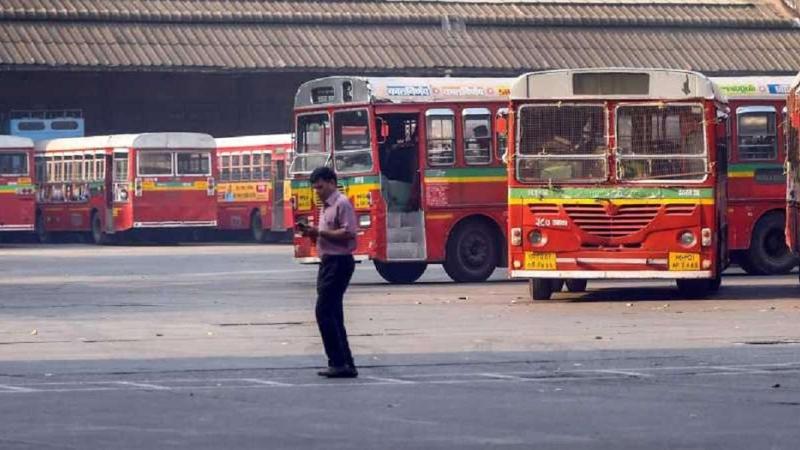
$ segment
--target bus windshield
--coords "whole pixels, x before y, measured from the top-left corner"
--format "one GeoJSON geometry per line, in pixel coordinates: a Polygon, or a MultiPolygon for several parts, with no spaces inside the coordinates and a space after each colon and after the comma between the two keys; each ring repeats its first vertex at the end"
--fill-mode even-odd
{"type": "Polygon", "coordinates": [[[312,114],[301,115],[297,117],[296,138],[296,146],[295,155],[291,168],[291,173],[310,173],[314,169],[326,165],[331,150],[329,133],[330,125],[330,120],[327,113],[316,113],[312,114]]]}
{"type": "Polygon", "coordinates": [[[607,148],[605,118],[605,110],[603,105],[592,105],[548,104],[546,105],[523,105],[519,110],[518,149],[516,173],[519,180],[525,182],[576,181],[602,181],[607,179],[607,148]]]}
{"type": "Polygon", "coordinates": [[[339,111],[334,113],[334,158],[336,171],[340,173],[370,172],[373,166],[368,113],[366,109],[358,110],[339,111]]]}
{"type": "Polygon", "coordinates": [[[703,106],[699,104],[678,104],[650,105],[622,105],[617,108],[617,172],[620,180],[630,181],[701,180],[705,179],[707,171],[707,155],[705,141],[703,106]]]}
{"type": "Polygon", "coordinates": [[[0,175],[5,176],[24,176],[28,175],[28,158],[26,154],[22,152],[0,152],[0,175]]]}

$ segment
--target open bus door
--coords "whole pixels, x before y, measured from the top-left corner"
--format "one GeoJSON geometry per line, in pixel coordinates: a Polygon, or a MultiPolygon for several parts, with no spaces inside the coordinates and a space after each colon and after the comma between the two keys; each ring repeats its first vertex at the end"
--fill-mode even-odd
{"type": "Polygon", "coordinates": [[[425,270],[427,254],[425,232],[425,220],[422,205],[422,185],[420,125],[422,117],[417,113],[389,113],[378,116],[377,123],[379,154],[381,172],[380,179],[381,194],[385,205],[386,232],[385,247],[385,261],[375,260],[376,268],[385,280],[400,283],[414,282],[425,270]]]}
{"type": "Polygon", "coordinates": [[[285,175],[286,171],[285,166],[285,161],[276,159],[274,162],[274,168],[272,180],[273,185],[272,188],[273,197],[272,204],[272,225],[271,230],[274,232],[284,232],[287,228],[285,224],[284,209],[284,199],[285,175]]]}

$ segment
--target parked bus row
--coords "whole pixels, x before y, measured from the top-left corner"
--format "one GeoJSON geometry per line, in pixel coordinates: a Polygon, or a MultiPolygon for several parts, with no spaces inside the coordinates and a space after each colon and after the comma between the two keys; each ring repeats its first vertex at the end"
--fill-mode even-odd
{"type": "MultiPolygon", "coordinates": [[[[381,276],[390,282],[407,283],[419,279],[428,264],[441,264],[454,281],[484,281],[498,267],[510,265],[511,278],[530,278],[533,298],[548,298],[565,283],[570,290],[581,291],[592,278],[670,278],[688,295],[703,296],[719,288],[720,274],[732,256],[748,273],[787,273],[798,261],[784,243],[785,178],[783,171],[787,78],[710,79],[693,71],[617,69],[613,70],[569,70],[533,73],[513,79],[330,77],[310,81],[299,88],[295,101],[296,154],[290,171],[296,222],[315,223],[320,212],[307,178],[313,168],[326,164],[337,169],[341,191],[351,198],[359,217],[357,260],[372,260],[381,276]]],[[[318,262],[313,242],[295,235],[295,258],[302,263],[318,262]]]]}
{"type": "Polygon", "coordinates": [[[254,239],[262,241],[271,236],[281,236],[291,229],[285,165],[292,143],[291,135],[270,135],[215,139],[207,134],[193,133],[147,133],[119,135],[65,138],[36,141],[14,136],[0,137],[0,231],[35,231],[40,241],[47,242],[55,233],[86,233],[98,244],[133,238],[146,239],[178,239],[192,232],[210,230],[249,230],[254,239]]]}

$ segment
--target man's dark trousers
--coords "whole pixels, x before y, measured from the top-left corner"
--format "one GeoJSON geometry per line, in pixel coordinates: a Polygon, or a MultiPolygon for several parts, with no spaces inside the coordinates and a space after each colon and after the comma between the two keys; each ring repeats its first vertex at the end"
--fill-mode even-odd
{"type": "Polygon", "coordinates": [[[343,306],[343,297],[353,273],[355,264],[352,255],[324,255],[321,259],[317,280],[317,290],[316,317],[326,354],[328,358],[328,365],[332,367],[339,367],[347,365],[354,367],[353,358],[349,347],[346,330],[344,325],[343,306]]]}

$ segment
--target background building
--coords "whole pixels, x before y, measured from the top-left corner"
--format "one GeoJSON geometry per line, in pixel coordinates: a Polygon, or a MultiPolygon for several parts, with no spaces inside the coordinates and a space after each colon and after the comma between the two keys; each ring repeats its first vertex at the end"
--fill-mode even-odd
{"type": "Polygon", "coordinates": [[[655,66],[699,70],[713,75],[794,74],[800,69],[800,27],[792,1],[770,0],[624,0],[603,2],[594,0],[486,1],[414,1],[94,0],[3,0],[0,4],[0,114],[21,109],[82,109],[88,134],[169,130],[204,131],[218,136],[289,131],[293,93],[304,80],[331,74],[366,74],[426,76],[515,75],[528,70],[588,66],[655,66]]]}

